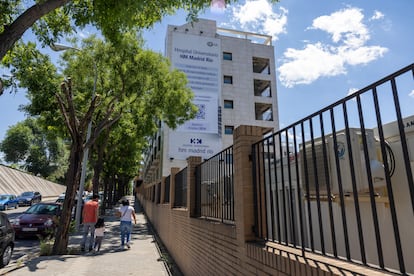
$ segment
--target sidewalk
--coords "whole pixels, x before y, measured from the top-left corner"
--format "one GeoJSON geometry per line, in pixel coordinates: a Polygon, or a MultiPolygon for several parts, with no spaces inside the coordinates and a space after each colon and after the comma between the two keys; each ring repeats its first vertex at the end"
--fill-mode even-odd
{"type": "MultiPolygon", "coordinates": [[[[42,256],[33,258],[23,263],[21,267],[16,266],[2,269],[2,275],[22,276],[31,275],[57,275],[61,276],[104,275],[132,275],[153,276],[171,275],[162,260],[154,237],[149,231],[146,219],[143,213],[137,210],[137,224],[133,226],[131,241],[131,249],[127,250],[121,250],[120,245],[119,219],[112,212],[105,217],[107,232],[105,235],[100,252],[96,253],[89,252],[80,255],[42,256]]],[[[82,234],[78,233],[70,236],[69,243],[69,247],[77,248],[82,238],[82,234]]]]}

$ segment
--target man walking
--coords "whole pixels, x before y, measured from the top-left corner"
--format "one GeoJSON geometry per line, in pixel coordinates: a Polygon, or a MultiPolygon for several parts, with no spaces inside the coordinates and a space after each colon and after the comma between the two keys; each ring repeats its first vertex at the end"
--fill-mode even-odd
{"type": "Polygon", "coordinates": [[[81,245],[81,251],[84,252],[85,250],[87,238],[88,234],[90,233],[89,247],[89,251],[91,251],[93,247],[94,243],[94,239],[95,225],[98,219],[99,213],[99,205],[98,201],[99,199],[99,195],[95,194],[92,196],[92,200],[87,201],[84,205],[82,214],[83,218],[83,237],[81,245]]]}

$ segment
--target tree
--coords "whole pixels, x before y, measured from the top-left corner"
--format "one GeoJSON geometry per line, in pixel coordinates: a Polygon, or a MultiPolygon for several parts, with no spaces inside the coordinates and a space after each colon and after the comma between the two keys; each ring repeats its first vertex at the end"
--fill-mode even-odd
{"type": "Polygon", "coordinates": [[[61,169],[66,167],[65,152],[65,146],[62,140],[57,137],[52,133],[42,128],[38,120],[34,118],[29,118],[9,128],[4,139],[0,145],[0,149],[4,154],[5,161],[19,164],[29,172],[35,175],[41,176],[53,181],[62,182],[63,178],[63,174],[61,169]]]}
{"type": "MultiPolygon", "coordinates": [[[[22,36],[26,30],[33,27],[33,31],[45,45],[58,41],[62,36],[70,33],[78,27],[83,27],[89,24],[98,28],[106,38],[114,42],[121,38],[123,33],[135,28],[146,28],[161,20],[162,17],[168,14],[172,14],[178,9],[182,8],[189,12],[188,19],[196,19],[197,12],[210,6],[211,0],[182,0],[178,1],[164,0],[155,1],[151,0],[126,0],[122,1],[114,0],[79,0],[75,1],[71,0],[35,0],[33,5],[29,7],[24,6],[21,0],[0,0],[0,9],[2,12],[0,15],[0,61],[5,55],[22,36]]],[[[212,1],[223,5],[225,1],[212,1]]],[[[237,2],[236,1],[228,0],[227,3],[237,2]]]]}
{"type": "MultiPolygon", "coordinates": [[[[69,162],[69,166],[66,176],[66,195],[53,249],[54,254],[65,254],[68,242],[71,213],[79,183],[83,154],[85,149],[93,146],[102,133],[110,133],[113,126],[119,125],[123,127],[124,134],[142,136],[135,141],[142,141],[144,135],[150,135],[156,130],[157,122],[163,119],[169,126],[173,127],[193,117],[197,109],[192,103],[193,94],[188,86],[184,73],[171,69],[168,60],[159,54],[142,49],[143,42],[135,34],[125,33],[123,37],[115,44],[92,37],[83,41],[79,51],[68,51],[63,54],[64,75],[71,77],[64,80],[58,89],[56,84],[59,77],[48,59],[37,51],[31,44],[19,46],[13,55],[6,60],[20,84],[28,89],[28,95],[31,102],[25,109],[29,114],[39,116],[53,129],[71,142],[69,162]],[[92,122],[92,133],[90,139],[86,139],[87,125],[92,122]],[[92,97],[94,84],[96,78],[96,97],[92,97]]],[[[136,170],[137,160],[132,158],[123,161],[123,165],[118,167],[120,176],[130,176],[132,169],[136,170]]],[[[125,147],[130,151],[138,148],[130,148],[121,138],[116,146],[125,147]]],[[[140,153],[134,152],[135,157],[140,153]]]]}

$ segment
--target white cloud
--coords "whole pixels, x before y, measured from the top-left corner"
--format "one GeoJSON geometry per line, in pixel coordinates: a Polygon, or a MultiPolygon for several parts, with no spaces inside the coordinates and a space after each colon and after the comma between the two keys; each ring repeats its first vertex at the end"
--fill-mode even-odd
{"type": "Polygon", "coordinates": [[[309,84],[323,76],[333,76],[346,73],[343,64],[343,59],[339,56],[333,53],[332,50],[319,43],[316,44],[309,44],[302,50],[298,50],[290,48],[284,53],[284,57],[287,62],[284,62],[279,68],[279,78],[286,87],[292,87],[298,84],[309,84]]]}
{"type": "Polygon", "coordinates": [[[332,35],[332,39],[334,43],[343,43],[352,46],[357,47],[364,44],[370,38],[369,35],[368,30],[362,22],[364,16],[360,9],[354,8],[349,8],[335,12],[330,15],[321,16],[315,19],[314,19],[311,29],[319,29],[327,32],[332,35]]]}
{"type": "Polygon", "coordinates": [[[360,89],[354,88],[349,88],[347,95],[348,96],[353,94],[359,90],[360,89]]]}
{"type": "Polygon", "coordinates": [[[374,11],[374,15],[369,19],[371,20],[376,20],[383,19],[385,17],[383,13],[379,11],[375,10],[377,11],[374,11]]]}
{"type": "Polygon", "coordinates": [[[338,50],[338,54],[344,61],[344,63],[351,65],[355,65],[366,64],[377,59],[382,56],[387,52],[387,48],[382,47],[378,46],[365,46],[358,48],[354,49],[350,49],[347,47],[339,47],[338,50]]]}
{"type": "Polygon", "coordinates": [[[412,90],[409,94],[409,96],[414,98],[414,90],[412,90]]]}
{"type": "Polygon", "coordinates": [[[263,32],[264,34],[272,36],[272,40],[277,40],[280,34],[286,33],[287,15],[288,11],[282,7],[279,7],[279,12],[273,11],[273,5],[266,0],[257,0],[251,1],[247,0],[243,5],[239,4],[233,6],[228,10],[231,14],[230,17],[233,24],[240,25],[241,29],[252,32],[263,32]]]}
{"type": "Polygon", "coordinates": [[[317,42],[313,44],[309,43],[301,50],[288,48],[284,53],[281,66],[279,66],[279,78],[284,86],[288,87],[292,87],[299,84],[309,84],[322,77],[328,77],[347,73],[346,69],[347,65],[352,66],[369,63],[381,57],[386,53],[388,49],[380,46],[372,46],[366,45],[370,38],[369,30],[363,22],[364,16],[360,9],[350,7],[327,15],[321,16],[313,20],[313,25],[307,29],[324,31],[331,35],[332,42],[328,43],[317,42]]]}

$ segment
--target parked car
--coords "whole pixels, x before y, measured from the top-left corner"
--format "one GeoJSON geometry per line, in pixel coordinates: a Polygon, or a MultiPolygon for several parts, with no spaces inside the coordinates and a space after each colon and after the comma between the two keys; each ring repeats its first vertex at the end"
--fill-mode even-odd
{"type": "Polygon", "coordinates": [[[19,207],[19,202],[16,196],[16,195],[7,194],[4,194],[0,195],[0,210],[6,210],[10,208],[15,208],[15,209],[19,207]]]}
{"type": "Polygon", "coordinates": [[[65,199],[65,193],[63,193],[59,195],[55,202],[56,203],[63,204],[65,199]]]}
{"type": "Polygon", "coordinates": [[[8,219],[7,214],[0,212],[0,251],[1,249],[0,256],[0,268],[4,267],[5,266],[10,262],[14,248],[15,237],[15,233],[13,228],[8,219]]]}
{"type": "Polygon", "coordinates": [[[58,218],[61,214],[62,205],[57,203],[38,203],[33,205],[11,222],[17,237],[26,236],[36,236],[40,235],[44,237],[49,235],[53,235],[55,230],[58,218]]]}
{"type": "Polygon", "coordinates": [[[35,203],[41,202],[42,198],[42,194],[41,196],[40,192],[34,191],[26,191],[28,192],[23,192],[22,194],[18,196],[18,201],[20,206],[26,205],[30,206],[35,203]]]}
{"type": "MultiPolygon", "coordinates": [[[[93,194],[91,193],[87,195],[84,199],[84,203],[85,203],[90,200],[92,200],[93,196],[93,194]]],[[[103,196],[104,195],[99,193],[99,195],[98,193],[99,197],[98,202],[100,206],[102,201],[103,196]]]]}

